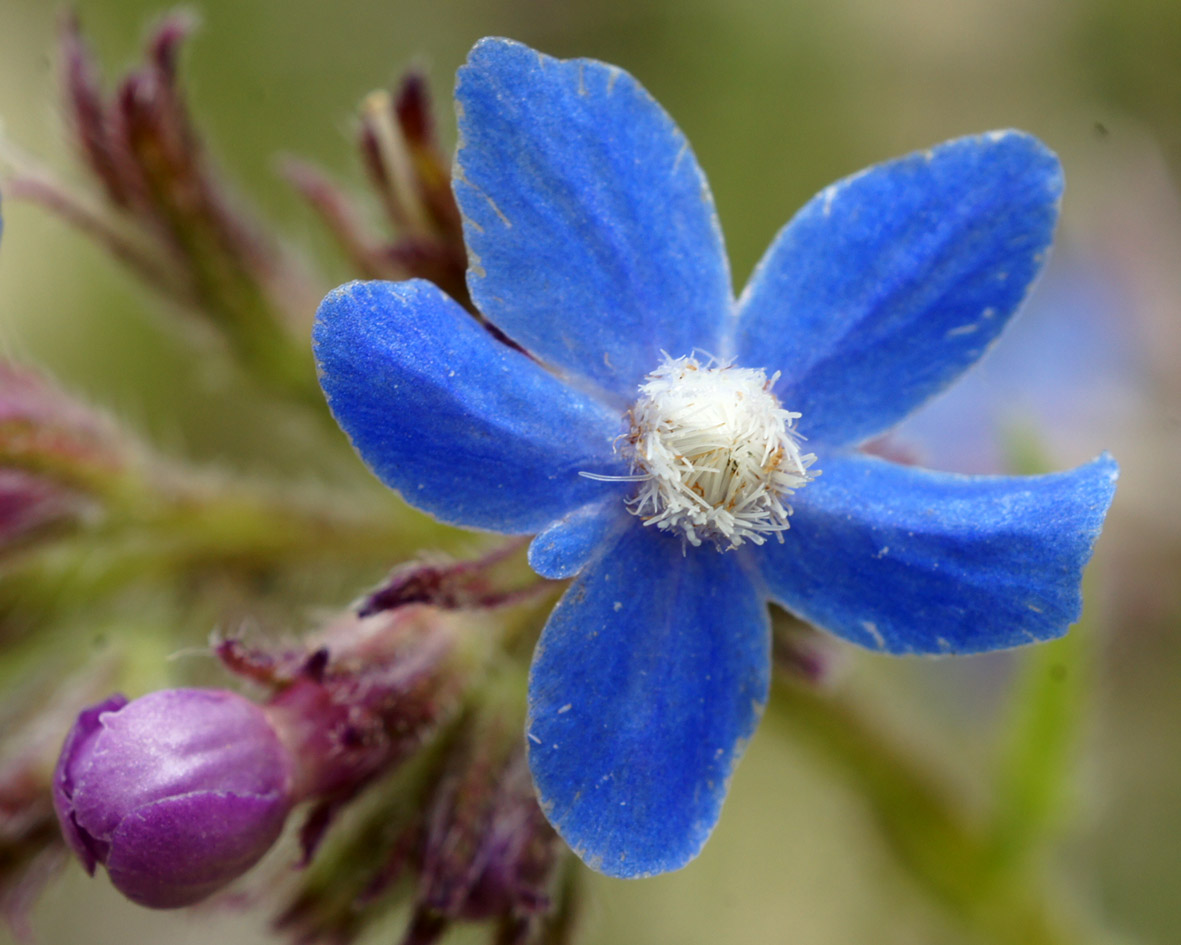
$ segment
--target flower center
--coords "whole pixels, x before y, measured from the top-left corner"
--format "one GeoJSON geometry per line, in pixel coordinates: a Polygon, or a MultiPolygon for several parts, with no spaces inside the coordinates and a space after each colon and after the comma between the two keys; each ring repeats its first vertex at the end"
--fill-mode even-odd
{"type": "Polygon", "coordinates": [[[816,460],[815,454],[802,455],[794,423],[801,415],[784,409],[772,391],[780,373],[768,378],[763,370],[730,366],[704,367],[692,356],[673,359],[666,354],[664,361],[639,388],[640,396],[630,412],[631,424],[624,449],[639,487],[627,506],[648,525],[680,534],[695,547],[708,538],[723,552],[747,541],[762,545],[768,534],[786,532],[791,509],[783,499],[819,474],[809,469],[816,460]]]}

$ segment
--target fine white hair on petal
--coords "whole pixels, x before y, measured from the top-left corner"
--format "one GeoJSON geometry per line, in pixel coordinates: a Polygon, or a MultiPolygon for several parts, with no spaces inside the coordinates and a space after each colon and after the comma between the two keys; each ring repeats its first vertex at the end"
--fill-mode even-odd
{"type": "Polygon", "coordinates": [[[631,413],[631,430],[625,439],[632,475],[618,478],[641,483],[628,507],[648,525],[681,533],[685,541],[697,547],[709,539],[722,551],[749,542],[761,545],[769,534],[780,534],[789,528],[790,507],[783,499],[819,474],[811,468],[817,457],[801,453],[795,423],[800,415],[784,409],[772,391],[779,374],[768,379],[764,371],[731,365],[704,366],[693,356],[673,358],[665,354],[665,361],[645,379],[631,413]]]}

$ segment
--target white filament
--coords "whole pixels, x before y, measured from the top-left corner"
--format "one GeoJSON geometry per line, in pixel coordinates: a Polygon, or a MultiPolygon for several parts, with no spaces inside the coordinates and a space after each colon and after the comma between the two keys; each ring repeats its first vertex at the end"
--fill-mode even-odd
{"type": "Polygon", "coordinates": [[[722,551],[749,542],[761,545],[769,534],[780,534],[788,529],[791,507],[783,500],[819,474],[810,470],[816,455],[801,454],[794,424],[800,415],[784,409],[771,391],[780,374],[768,378],[763,370],[729,366],[705,367],[691,356],[674,359],[665,354],[665,360],[640,387],[624,449],[630,461],[632,475],[619,478],[640,483],[636,493],[628,502],[629,509],[648,525],[680,533],[694,547],[709,539],[722,551]]]}

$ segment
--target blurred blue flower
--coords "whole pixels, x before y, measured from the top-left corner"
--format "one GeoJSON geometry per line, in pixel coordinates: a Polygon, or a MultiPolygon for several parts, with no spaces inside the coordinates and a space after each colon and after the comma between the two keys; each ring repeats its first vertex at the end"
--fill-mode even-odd
{"type": "Polygon", "coordinates": [[[465,220],[471,296],[496,335],[428,282],[353,283],[331,292],[320,309],[314,340],[323,387],[337,420],[376,474],[413,504],[447,522],[508,533],[536,533],[529,562],[544,577],[576,577],[541,634],[530,679],[528,734],[531,767],[544,811],[577,853],[598,871],[631,878],[678,868],[697,855],[717,819],[732,770],[762,711],[770,679],[768,599],[854,643],[890,653],[969,653],[1060,636],[1081,611],[1080,577],[1113,494],[1117,468],[1108,455],[1070,472],[1030,478],[963,477],[897,465],[857,452],[857,445],[891,427],[979,359],[1021,302],[1050,245],[1062,183],[1058,161],[1038,140],[1014,131],[964,138],[868,170],[824,189],[779,233],[745,291],[735,300],[712,197],[686,138],[638,83],[619,68],[588,60],[559,61],[504,39],[478,43],[458,80],[459,148],[453,186],[465,220]]]}
{"type": "Polygon", "coordinates": [[[1004,344],[994,347],[959,382],[918,409],[891,433],[891,441],[926,465],[968,473],[991,473],[1011,470],[1015,439],[1036,434],[1039,452],[1057,462],[1076,462],[1090,453],[1096,441],[1104,442],[1133,426],[1150,371],[1134,321],[1127,316],[1135,304],[1112,261],[1098,252],[1081,253],[1076,246],[1073,252],[1057,250],[1035,293],[1006,334],[1004,344]]]}

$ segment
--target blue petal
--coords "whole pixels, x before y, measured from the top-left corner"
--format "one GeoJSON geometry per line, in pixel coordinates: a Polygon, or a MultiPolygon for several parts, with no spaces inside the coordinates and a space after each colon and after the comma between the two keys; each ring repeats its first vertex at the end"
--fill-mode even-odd
{"type": "Polygon", "coordinates": [[[730,280],[714,205],[704,177],[682,133],[649,94],[625,71],[593,60],[557,60],[505,39],[486,39],[477,44],[459,74],[456,94],[460,140],[453,187],[465,218],[465,234],[470,253],[469,286],[478,307],[493,322],[541,359],[631,400],[642,377],[660,364],[662,348],[677,357],[697,347],[716,353],[721,327],[733,307],[730,280]]]}
{"type": "Polygon", "coordinates": [[[554,579],[571,577],[582,568],[598,548],[616,532],[635,523],[625,504],[627,491],[632,488],[632,483],[604,484],[606,495],[598,501],[573,511],[538,534],[531,543],[528,554],[529,564],[539,575],[554,579]]]}
{"type": "Polygon", "coordinates": [[[562,383],[525,356],[498,341],[457,304],[428,281],[417,280],[401,283],[353,282],[328,294],[318,311],[313,337],[321,383],[335,418],[374,473],[411,503],[445,522],[512,533],[529,533],[602,495],[604,484],[579,476],[580,470],[613,475],[627,470],[611,448],[622,427],[619,415],[562,383]]]}
{"type": "Polygon", "coordinates": [[[783,544],[771,541],[749,553],[758,562],[772,598],[804,619],[860,645],[893,653],[970,653],[1001,649],[1060,636],[1081,613],[1081,576],[1114,493],[1118,468],[1108,454],[1074,470],[1036,477],[971,477],[900,466],[856,453],[824,457],[822,475],[793,496],[794,514],[783,544]]]}
{"type": "Polygon", "coordinates": [[[1022,300],[1044,261],[1052,236],[1063,182],[1057,157],[1033,137],[1013,131],[964,138],[872,168],[824,189],[782,230],[757,269],[741,302],[737,353],[741,364],[784,372],[777,392],[787,408],[802,414],[798,429],[812,441],[837,445],[858,442],[889,427],[950,382],[981,356],[1022,300]]]}
{"type": "Polygon", "coordinates": [[[709,548],[689,549],[685,556],[679,541],[635,523],[585,569],[556,608],[539,641],[530,677],[528,739],[531,767],[544,812],[574,851],[594,869],[619,877],[641,877],[682,867],[699,852],[717,820],[732,771],[761,714],[769,682],[769,629],[766,609],[736,555],[722,555],[709,548]]]}

